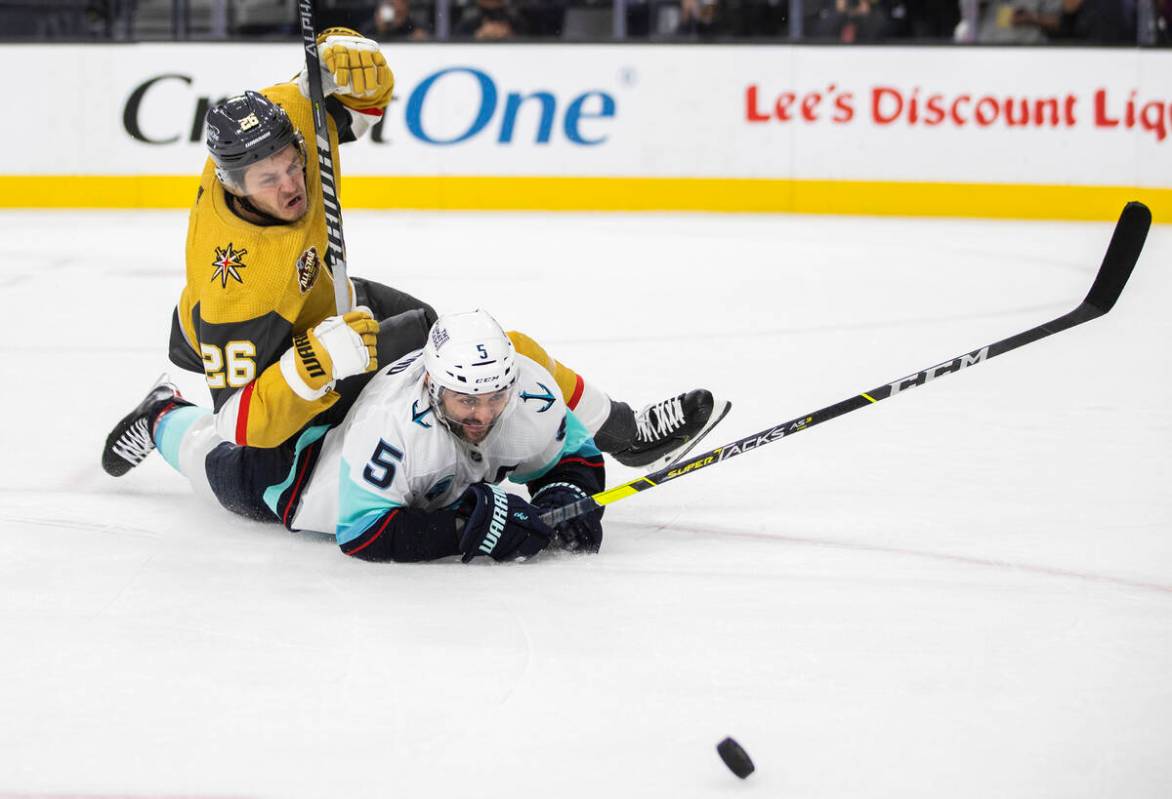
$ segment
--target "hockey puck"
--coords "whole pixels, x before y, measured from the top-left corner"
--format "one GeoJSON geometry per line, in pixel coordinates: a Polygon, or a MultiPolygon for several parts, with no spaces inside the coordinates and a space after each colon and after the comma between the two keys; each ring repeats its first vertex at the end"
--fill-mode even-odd
{"type": "Polygon", "coordinates": [[[718,754],[727,767],[739,778],[745,779],[756,769],[749,756],[741,746],[731,737],[727,737],[716,746],[718,754]]]}

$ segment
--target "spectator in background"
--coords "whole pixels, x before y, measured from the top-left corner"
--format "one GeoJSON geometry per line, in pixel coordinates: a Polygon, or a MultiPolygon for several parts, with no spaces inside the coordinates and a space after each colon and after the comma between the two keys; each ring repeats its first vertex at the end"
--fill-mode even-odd
{"type": "Polygon", "coordinates": [[[401,40],[424,40],[429,38],[430,34],[426,28],[421,26],[411,17],[409,0],[381,0],[374,9],[373,16],[358,28],[363,35],[378,41],[401,40]]]}
{"type": "Polygon", "coordinates": [[[857,41],[876,41],[884,38],[888,35],[890,24],[890,16],[881,0],[820,0],[812,29],[815,37],[834,38],[844,43],[853,43],[857,41]]]}
{"type": "Polygon", "coordinates": [[[676,37],[705,40],[713,39],[728,35],[728,28],[723,18],[718,0],[681,0],[681,15],[674,33],[676,37]]]}
{"type": "Polygon", "coordinates": [[[1136,0],[1062,0],[1063,9],[1059,27],[1055,34],[1055,38],[1065,38],[1103,44],[1136,43],[1136,0]]]}
{"type": "Polygon", "coordinates": [[[489,41],[513,39],[525,32],[524,26],[520,18],[508,5],[507,0],[476,0],[475,6],[465,9],[454,32],[455,37],[489,41]]]}
{"type": "Polygon", "coordinates": [[[992,0],[981,3],[976,41],[983,44],[1013,44],[1030,45],[1043,44],[1060,30],[1064,0],[992,0]]]}

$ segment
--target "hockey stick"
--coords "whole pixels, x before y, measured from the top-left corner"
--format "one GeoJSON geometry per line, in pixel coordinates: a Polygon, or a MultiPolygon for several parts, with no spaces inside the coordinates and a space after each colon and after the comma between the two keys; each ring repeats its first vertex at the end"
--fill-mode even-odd
{"type": "Polygon", "coordinates": [[[1123,209],[1100,268],[1087,296],[1077,308],[1061,317],[981,348],[762,431],[613,488],[544,513],[540,517],[548,524],[555,524],[727,460],[839,416],[874,404],[887,398],[1099,317],[1109,312],[1119,297],[1141,253],[1151,222],[1150,210],[1140,202],[1130,202],[1123,209]]]}
{"type": "Polygon", "coordinates": [[[321,192],[326,219],[328,246],[326,261],[333,278],[337,313],[343,314],[351,310],[350,289],[347,271],[340,202],[337,193],[337,186],[328,133],[327,116],[323,93],[320,60],[316,41],[315,0],[299,0],[299,15],[305,53],[309,96],[313,113],[321,192]]]}

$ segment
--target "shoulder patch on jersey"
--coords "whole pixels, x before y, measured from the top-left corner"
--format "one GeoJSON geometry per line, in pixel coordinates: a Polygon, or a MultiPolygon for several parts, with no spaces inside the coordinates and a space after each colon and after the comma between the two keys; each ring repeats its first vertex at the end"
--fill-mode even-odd
{"type": "Polygon", "coordinates": [[[212,283],[219,277],[223,288],[227,287],[229,276],[241,284],[244,282],[238,270],[246,267],[242,260],[243,256],[247,254],[247,249],[236,250],[230,241],[225,248],[215,247],[215,258],[212,264],[215,268],[211,279],[212,283]]]}
{"type": "Polygon", "coordinates": [[[543,407],[538,408],[537,413],[545,413],[556,401],[556,397],[546,385],[537,381],[537,386],[545,393],[531,393],[527,391],[521,391],[520,396],[523,402],[527,402],[531,400],[539,401],[544,403],[543,407]]]}
{"type": "Polygon", "coordinates": [[[301,293],[305,294],[314,286],[320,272],[320,262],[316,248],[311,246],[301,254],[296,265],[298,276],[298,282],[301,293]]]}
{"type": "Polygon", "coordinates": [[[432,424],[422,421],[428,414],[434,412],[430,405],[421,410],[418,407],[418,399],[412,402],[412,421],[424,428],[431,428],[432,424]]]}

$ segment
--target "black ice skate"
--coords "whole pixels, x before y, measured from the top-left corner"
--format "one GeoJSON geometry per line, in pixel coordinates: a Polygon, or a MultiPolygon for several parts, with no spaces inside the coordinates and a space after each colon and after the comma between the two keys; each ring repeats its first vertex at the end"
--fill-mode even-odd
{"type": "Polygon", "coordinates": [[[122,476],[145,459],[155,447],[152,436],[152,426],[160,415],[175,406],[192,404],[182,398],[177,388],[169,382],[165,374],[159,378],[139,405],[117,424],[107,438],[102,455],[102,467],[109,475],[117,477],[122,476]]]}
{"type": "Polygon", "coordinates": [[[704,389],[696,389],[645,407],[635,414],[637,430],[633,445],[624,450],[610,453],[623,465],[634,467],[657,466],[661,468],[675,462],[692,450],[729,411],[732,403],[722,400],[716,400],[710,392],[704,389]]]}

